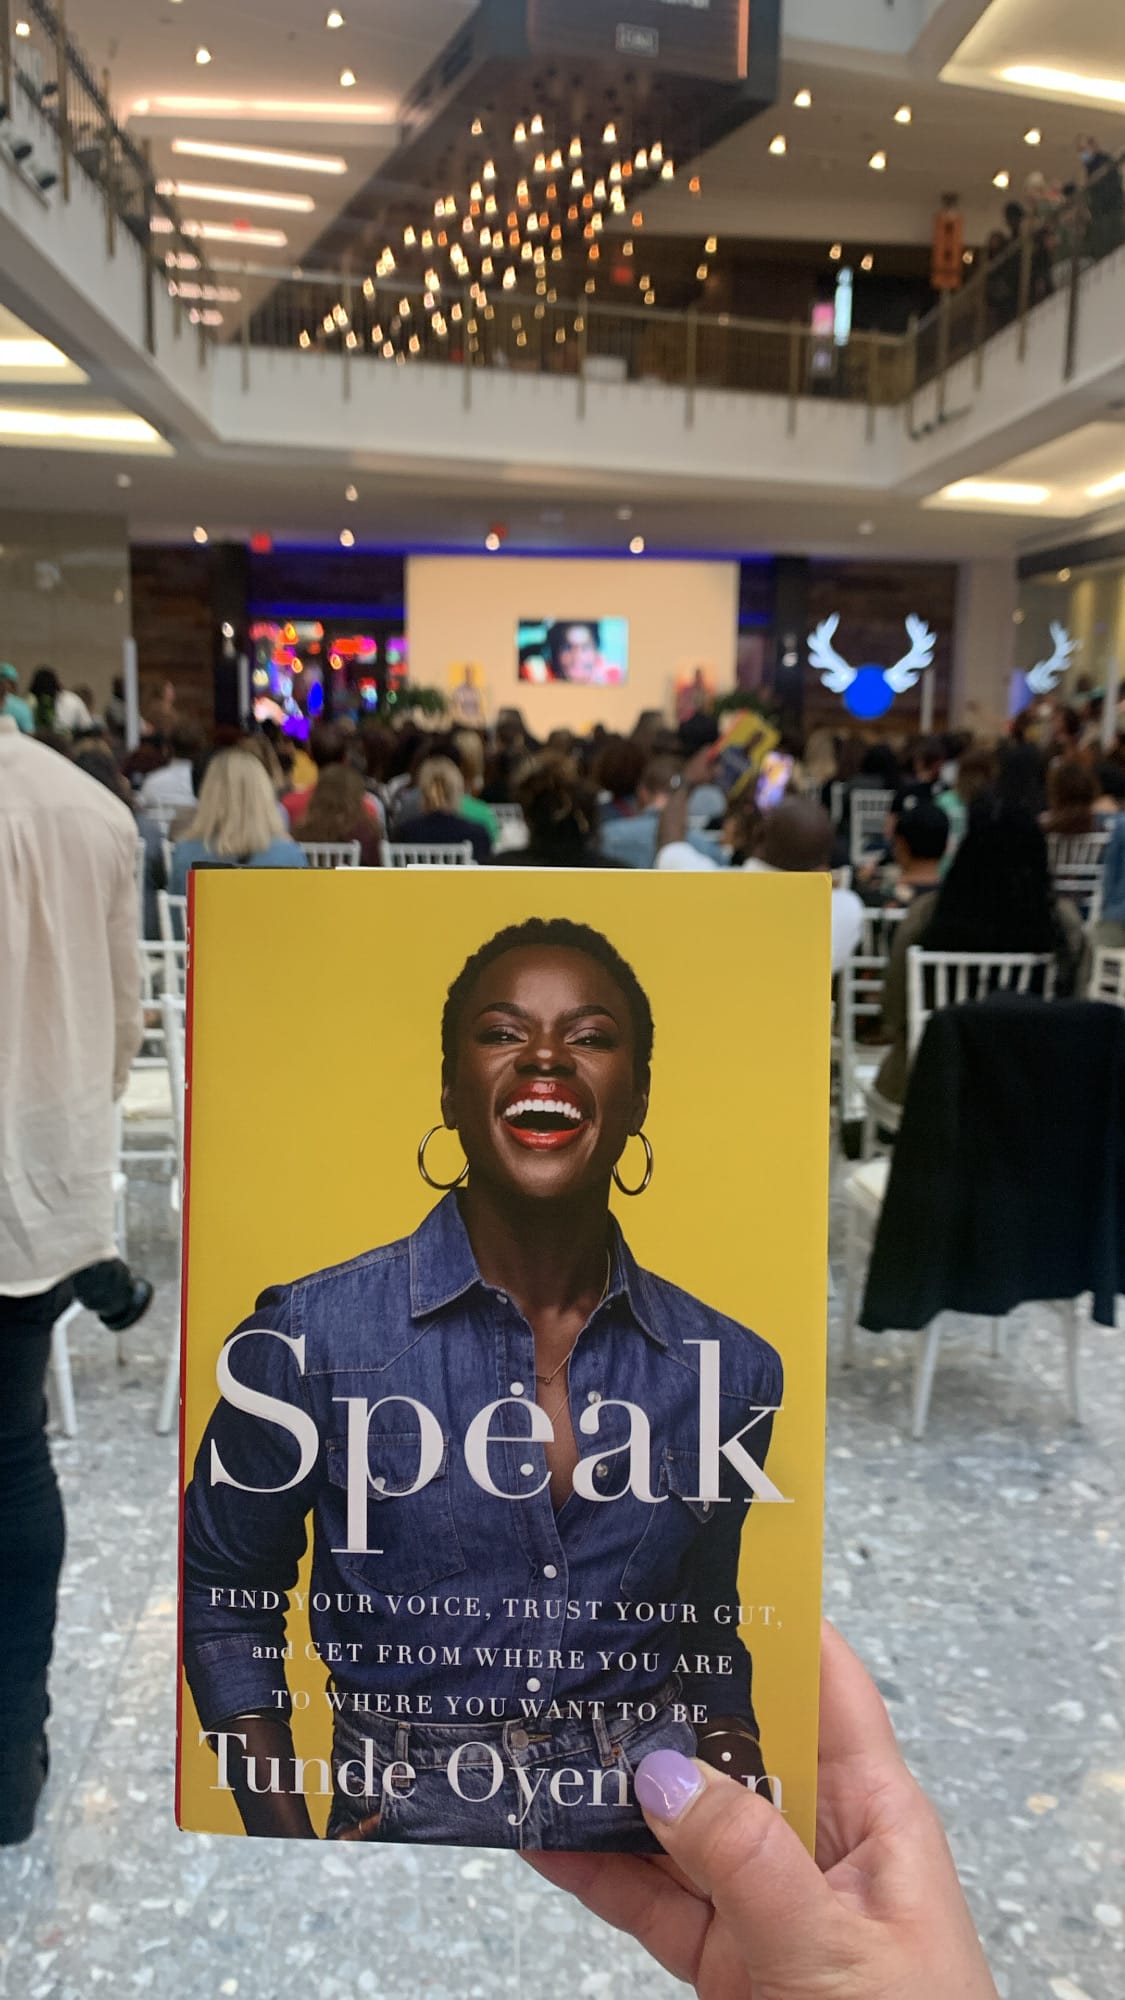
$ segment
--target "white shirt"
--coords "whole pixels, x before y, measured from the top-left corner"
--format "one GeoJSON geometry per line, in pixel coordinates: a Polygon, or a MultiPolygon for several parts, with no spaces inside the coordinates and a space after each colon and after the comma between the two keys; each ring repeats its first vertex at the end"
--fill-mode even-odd
{"type": "Polygon", "coordinates": [[[195,805],[196,801],[191,760],[175,758],[167,765],[147,774],[142,785],[139,800],[141,809],[146,811],[159,807],[176,808],[195,805]]]}
{"type": "Polygon", "coordinates": [[[54,717],[55,725],[60,732],[72,733],[91,729],[92,719],[86,705],[78,695],[67,689],[60,689],[55,704],[54,717]]]}
{"type": "Polygon", "coordinates": [[[114,1099],[123,1093],[142,1030],[135,861],[138,837],[130,809],[53,750],[18,731],[12,718],[0,719],[0,1294],[23,1296],[44,1292],[74,1271],[113,1255],[114,1099]]]}
{"type": "MultiPolygon", "coordinates": [[[[865,910],[861,899],[851,890],[833,888],[831,902],[832,950],[832,971],[837,973],[856,949],[861,939],[865,910]]],[[[658,869],[685,872],[711,872],[719,868],[719,863],[685,841],[668,843],[657,854],[656,865],[658,869]]],[[[785,873],[754,857],[743,863],[743,872],[785,873]]]]}

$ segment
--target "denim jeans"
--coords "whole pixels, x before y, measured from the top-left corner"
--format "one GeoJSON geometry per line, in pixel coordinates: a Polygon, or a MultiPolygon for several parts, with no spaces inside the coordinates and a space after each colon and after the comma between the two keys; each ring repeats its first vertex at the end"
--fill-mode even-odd
{"type": "Polygon", "coordinates": [[[62,1503],[47,1441],[45,1385],[53,1323],[70,1301],[71,1287],[65,1283],[37,1296],[22,1298],[0,1295],[0,1742],[19,1743],[39,1736],[48,1714],[47,1672],[52,1650],[59,1575],[63,1560],[65,1535],[62,1503]]]}
{"type": "Polygon", "coordinates": [[[341,1712],[335,1716],[333,1755],[334,1799],[327,1832],[330,1839],[379,1816],[367,1837],[375,1841],[482,1846],[527,1850],[660,1852],[634,1800],[633,1778],[638,1762],[652,1751],[671,1748],[692,1756],[697,1745],[693,1728],[673,1714],[674,1688],[664,1688],[656,1698],[657,1714],[647,1722],[624,1718],[607,1707],[606,1718],[555,1722],[422,1724],[341,1712]]]}

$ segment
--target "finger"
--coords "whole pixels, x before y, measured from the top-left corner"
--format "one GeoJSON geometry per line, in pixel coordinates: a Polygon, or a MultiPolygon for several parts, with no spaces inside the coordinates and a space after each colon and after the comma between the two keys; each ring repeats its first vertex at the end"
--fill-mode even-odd
{"type": "Polygon", "coordinates": [[[883,1700],[868,1671],[842,1636],[826,1619],[822,1625],[821,1671],[818,1762],[822,1768],[859,1756],[881,1759],[898,1769],[903,1759],[883,1700]]]}
{"type": "Polygon", "coordinates": [[[662,1857],[649,1859],[634,1856],[585,1853],[526,1852],[524,1857],[538,1874],[569,1893],[600,1918],[632,1936],[675,1977],[692,1984],[712,1915],[710,1905],[689,1888],[674,1883],[662,1857]]]}
{"type": "Polygon", "coordinates": [[[650,1827],[668,1853],[706,1893],[731,1930],[743,1958],[751,1983],[778,1981],[786,1990],[799,1991],[806,1971],[811,1978],[833,1964],[839,1924],[835,1899],[816,1865],[776,1807],[728,1778],[675,1752],[661,1751],[643,1759],[636,1775],[636,1795],[650,1827]]]}

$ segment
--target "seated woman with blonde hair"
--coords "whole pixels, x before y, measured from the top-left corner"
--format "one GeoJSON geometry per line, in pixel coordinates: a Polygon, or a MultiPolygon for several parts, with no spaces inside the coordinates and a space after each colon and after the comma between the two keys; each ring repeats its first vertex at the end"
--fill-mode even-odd
{"type": "Polygon", "coordinates": [[[447,757],[435,756],[425,759],[417,774],[417,783],[423,809],[421,813],[398,824],[394,833],[395,842],[410,845],[456,845],[471,842],[476,863],[487,863],[491,857],[492,843],[486,828],[463,815],[464,781],[456,765],[447,757]]]}
{"type": "Polygon", "coordinates": [[[185,895],[188,872],[195,867],[304,868],[307,860],[297,842],[283,835],[276,798],[263,765],[240,748],[219,752],[207,766],[194,816],[174,847],[169,885],[172,895],[185,895]]]}

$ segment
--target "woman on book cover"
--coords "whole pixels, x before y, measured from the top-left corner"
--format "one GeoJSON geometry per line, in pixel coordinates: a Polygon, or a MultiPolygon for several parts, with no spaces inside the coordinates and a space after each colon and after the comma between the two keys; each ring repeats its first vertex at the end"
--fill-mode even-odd
{"type": "Polygon", "coordinates": [[[565,919],[535,919],[499,932],[468,960],[448,992],[442,1022],[441,1111],[465,1158],[439,1174],[440,1126],[419,1146],[419,1171],[444,1196],[410,1237],[265,1293],[219,1362],[224,1392],[204,1436],[185,1503],[183,1629],[186,1678],[248,1833],[312,1837],[307,1794],[331,1791],[330,1837],[540,1848],[654,1851],[632,1791],[631,1772],[649,1750],[675,1747],[752,1781],[764,1775],[748,1653],[738,1637],[738,1558],[752,1491],[779,1498],[762,1470],[783,1381],[779,1356],[757,1335],[637,1265],[609,1208],[611,1182],[629,1196],[647,1190],[655,1163],[645,1132],[654,1036],[651,1006],[632,969],[603,934],[565,919]],[[309,1656],[325,1663],[333,1721],[332,1765],[293,1757],[285,1621],[313,1515],[309,1656]],[[630,1187],[618,1169],[631,1139],[641,1142],[644,1170],[630,1187]]]}

